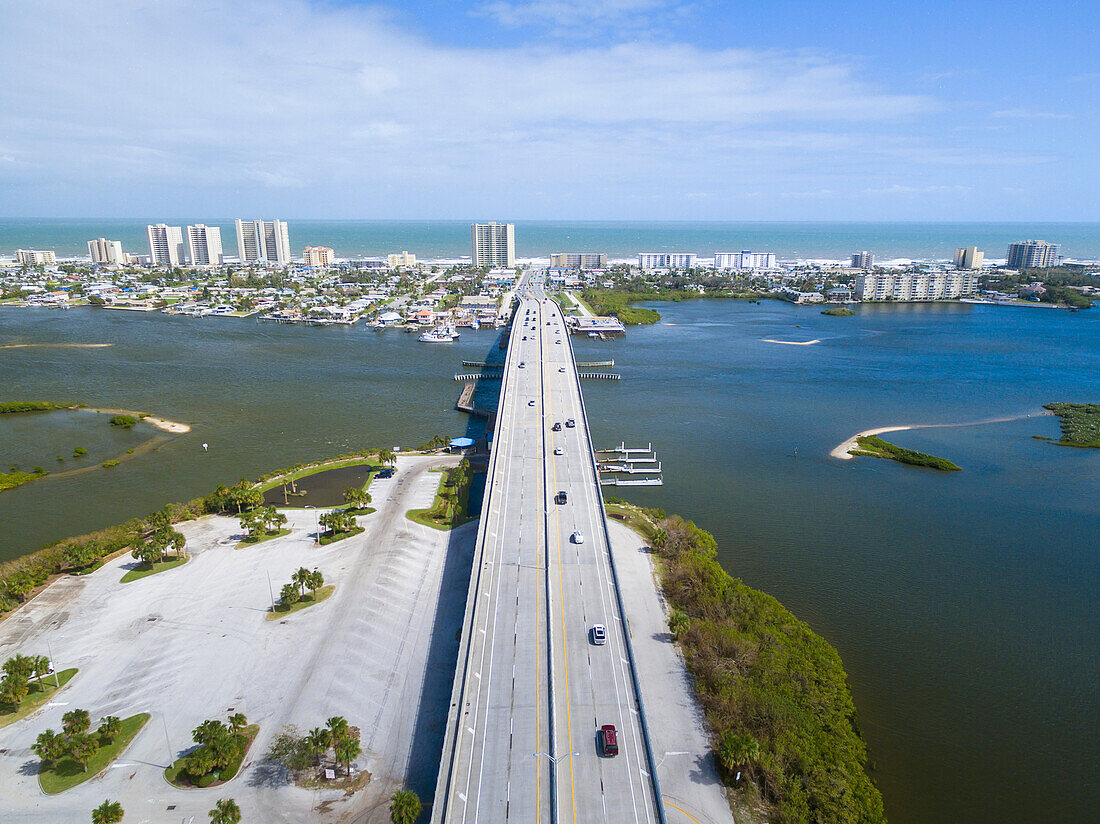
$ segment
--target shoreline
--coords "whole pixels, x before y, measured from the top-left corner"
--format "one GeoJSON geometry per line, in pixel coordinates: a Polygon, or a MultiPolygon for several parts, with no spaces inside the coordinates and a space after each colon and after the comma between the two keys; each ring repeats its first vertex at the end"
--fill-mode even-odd
{"type": "MultiPolygon", "coordinates": [[[[954,423],[922,424],[906,424],[872,428],[854,434],[829,452],[829,457],[841,460],[850,460],[857,456],[851,454],[852,450],[858,448],[858,438],[877,436],[885,433],[897,431],[906,431],[914,429],[965,427],[1014,421],[1030,417],[1034,413],[1025,413],[1015,415],[998,417],[966,422],[954,423]]],[[[1048,415],[1053,414],[1044,410],[1037,414],[1048,415]]]]}
{"type": "Polygon", "coordinates": [[[116,415],[130,415],[150,424],[163,431],[173,434],[185,434],[191,431],[191,426],[183,423],[173,421],[138,411],[123,409],[93,408],[87,407],[83,411],[116,415]]]}

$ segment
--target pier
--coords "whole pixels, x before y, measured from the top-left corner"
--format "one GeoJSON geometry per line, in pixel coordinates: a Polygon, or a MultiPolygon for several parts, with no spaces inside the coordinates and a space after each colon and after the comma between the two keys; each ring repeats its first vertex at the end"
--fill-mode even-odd
{"type": "Polygon", "coordinates": [[[502,373],[460,373],[453,376],[454,382],[477,380],[481,379],[500,380],[502,376],[502,373]]]}
{"type": "Polygon", "coordinates": [[[617,381],[621,379],[621,375],[614,373],[579,372],[578,375],[580,379],[599,380],[606,380],[617,381]]]}

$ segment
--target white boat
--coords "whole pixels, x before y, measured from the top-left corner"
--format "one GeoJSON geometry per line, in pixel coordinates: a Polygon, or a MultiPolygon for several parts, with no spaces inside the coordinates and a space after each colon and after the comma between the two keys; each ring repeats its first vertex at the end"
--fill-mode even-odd
{"type": "Polygon", "coordinates": [[[419,342],[440,343],[449,343],[454,341],[457,336],[451,333],[451,331],[444,327],[439,327],[423,333],[418,338],[419,342]]]}

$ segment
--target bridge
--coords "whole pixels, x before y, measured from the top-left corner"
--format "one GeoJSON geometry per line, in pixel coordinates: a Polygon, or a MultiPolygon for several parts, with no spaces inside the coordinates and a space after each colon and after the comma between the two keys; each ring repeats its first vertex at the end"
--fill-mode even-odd
{"type": "Polygon", "coordinates": [[[616,571],[610,550],[596,462],[569,336],[559,307],[544,295],[540,279],[523,280],[517,291],[517,305],[507,353],[452,698],[432,818],[438,824],[521,822],[573,824],[604,821],[664,824],[665,818],[616,571]],[[600,753],[596,731],[610,723],[618,730],[619,754],[609,758],[600,753]],[[606,645],[593,644],[589,629],[598,623],[606,627],[606,645]]]}

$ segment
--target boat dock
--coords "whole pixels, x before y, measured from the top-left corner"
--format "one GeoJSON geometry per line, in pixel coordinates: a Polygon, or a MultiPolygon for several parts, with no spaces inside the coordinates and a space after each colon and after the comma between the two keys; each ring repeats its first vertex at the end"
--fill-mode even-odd
{"type": "Polygon", "coordinates": [[[483,409],[474,405],[473,398],[477,386],[476,382],[469,382],[464,387],[454,407],[460,411],[465,412],[475,417],[489,418],[491,414],[489,410],[483,409]]]}
{"type": "Polygon", "coordinates": [[[453,376],[455,382],[484,379],[495,380],[500,380],[503,374],[499,373],[489,372],[483,373],[460,373],[453,376]]]}
{"type": "Polygon", "coordinates": [[[654,478],[632,479],[628,479],[613,477],[608,478],[600,478],[600,486],[663,486],[663,480],[659,477],[654,478]]]}
{"type": "Polygon", "coordinates": [[[615,364],[614,358],[613,360],[586,362],[577,362],[578,368],[613,368],[615,364]]]}
{"type": "Polygon", "coordinates": [[[578,375],[581,379],[606,380],[617,381],[621,379],[621,375],[614,373],[579,372],[578,375]]]}

